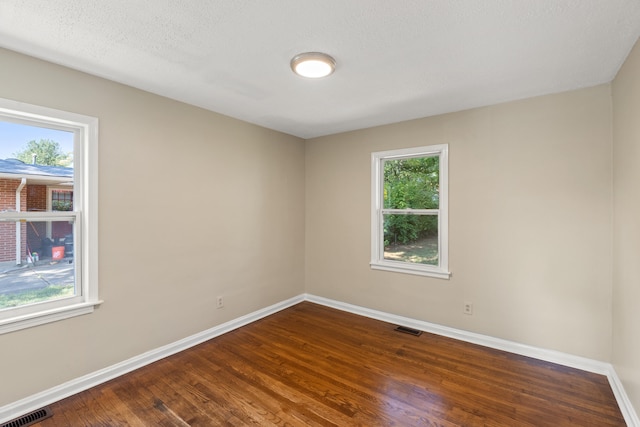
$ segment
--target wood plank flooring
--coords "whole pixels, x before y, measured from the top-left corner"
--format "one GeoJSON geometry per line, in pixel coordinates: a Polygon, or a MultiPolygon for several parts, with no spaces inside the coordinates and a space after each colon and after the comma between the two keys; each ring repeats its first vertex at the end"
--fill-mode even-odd
{"type": "Polygon", "coordinates": [[[396,332],[393,325],[305,302],[52,405],[54,416],[38,424],[42,427],[81,426],[487,426],[625,426],[624,422],[606,377],[426,333],[418,337],[396,332]]]}

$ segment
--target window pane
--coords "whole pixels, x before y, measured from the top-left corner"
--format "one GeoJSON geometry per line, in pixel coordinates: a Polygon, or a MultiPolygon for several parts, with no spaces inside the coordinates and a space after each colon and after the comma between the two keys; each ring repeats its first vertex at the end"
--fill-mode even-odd
{"type": "MultiPolygon", "coordinates": [[[[73,154],[74,136],[73,132],[0,120],[0,206],[0,211],[9,212],[15,211],[22,212],[73,211],[73,154]]],[[[0,222],[0,309],[21,306],[75,295],[75,266],[73,255],[73,224],[68,220],[15,222],[9,220],[0,222]]]]}
{"type": "Polygon", "coordinates": [[[0,222],[0,309],[19,306],[62,298],[76,296],[73,228],[73,224],[66,220],[64,221],[34,221],[20,222],[6,221],[0,222]]]}
{"type": "Polygon", "coordinates": [[[384,209],[437,209],[439,205],[439,157],[424,157],[384,161],[384,209]]]}
{"type": "Polygon", "coordinates": [[[438,217],[435,215],[410,215],[384,214],[384,259],[388,260],[433,265],[438,265],[439,261],[438,236],[438,217]]]}
{"type": "Polygon", "coordinates": [[[0,120],[0,188],[0,211],[73,211],[74,171],[73,165],[74,153],[74,136],[73,132],[0,120]],[[16,192],[20,188],[20,206],[16,206],[16,192]]]}
{"type": "Polygon", "coordinates": [[[74,136],[73,132],[43,127],[10,122],[0,120],[0,159],[13,159],[18,160],[25,165],[73,167],[73,144],[74,136]]]}

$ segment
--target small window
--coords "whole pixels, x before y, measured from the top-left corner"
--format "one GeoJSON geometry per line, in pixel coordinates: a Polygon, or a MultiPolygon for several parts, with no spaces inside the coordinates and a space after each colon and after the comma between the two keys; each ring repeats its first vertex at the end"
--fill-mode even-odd
{"type": "Polygon", "coordinates": [[[91,312],[98,302],[97,272],[97,118],[0,99],[0,333],[16,330],[91,312]]]}
{"type": "Polygon", "coordinates": [[[51,211],[73,211],[73,190],[66,190],[52,189],[52,196],[51,211]]]}
{"type": "Polygon", "coordinates": [[[449,278],[448,263],[448,182],[448,145],[436,145],[431,146],[372,153],[372,247],[371,268],[443,278],[449,278]]]}

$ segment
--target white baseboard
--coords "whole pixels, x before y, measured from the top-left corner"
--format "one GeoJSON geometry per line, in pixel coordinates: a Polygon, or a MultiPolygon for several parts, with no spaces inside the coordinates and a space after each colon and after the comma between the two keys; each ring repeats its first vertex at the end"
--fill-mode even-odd
{"type": "Polygon", "coordinates": [[[65,383],[7,405],[0,407],[0,423],[8,421],[137,369],[270,315],[306,300],[307,301],[394,324],[406,326],[423,331],[530,357],[607,376],[621,411],[629,427],[640,427],[640,422],[619,378],[611,364],[555,351],[543,349],[479,334],[400,316],[346,303],[308,294],[303,294],[270,306],[167,345],[65,383]]]}
{"type": "Polygon", "coordinates": [[[254,312],[169,344],[116,364],[78,378],[7,405],[0,407],[0,423],[6,422],[18,417],[115,378],[169,356],[241,327],[301,302],[305,299],[303,294],[254,312]]]}
{"type": "Polygon", "coordinates": [[[640,419],[623,387],[622,383],[617,374],[613,366],[611,366],[610,371],[607,375],[610,385],[626,422],[628,427],[640,427],[640,419]]]}
{"type": "Polygon", "coordinates": [[[313,295],[306,294],[304,300],[340,310],[398,325],[406,326],[427,332],[471,343],[509,352],[582,370],[607,376],[608,380],[626,423],[630,427],[640,427],[640,421],[613,366],[608,363],[547,349],[543,349],[514,342],[418,320],[412,319],[313,295]]]}

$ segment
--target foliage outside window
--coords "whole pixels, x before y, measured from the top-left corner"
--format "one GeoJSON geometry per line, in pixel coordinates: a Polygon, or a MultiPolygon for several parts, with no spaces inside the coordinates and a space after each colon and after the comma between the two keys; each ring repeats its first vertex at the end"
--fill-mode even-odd
{"type": "Polygon", "coordinates": [[[431,146],[372,153],[372,253],[371,264],[372,268],[445,278],[449,277],[448,265],[447,168],[447,145],[431,146]]]}
{"type": "Polygon", "coordinates": [[[97,154],[98,119],[91,117],[17,102],[0,98],[0,195],[8,203],[0,209],[0,250],[0,263],[0,334],[92,312],[99,303],[97,281],[97,154]],[[52,135],[65,139],[65,153],[56,141],[48,138],[52,135]],[[23,146],[7,156],[6,152],[19,143],[23,146]]]}

